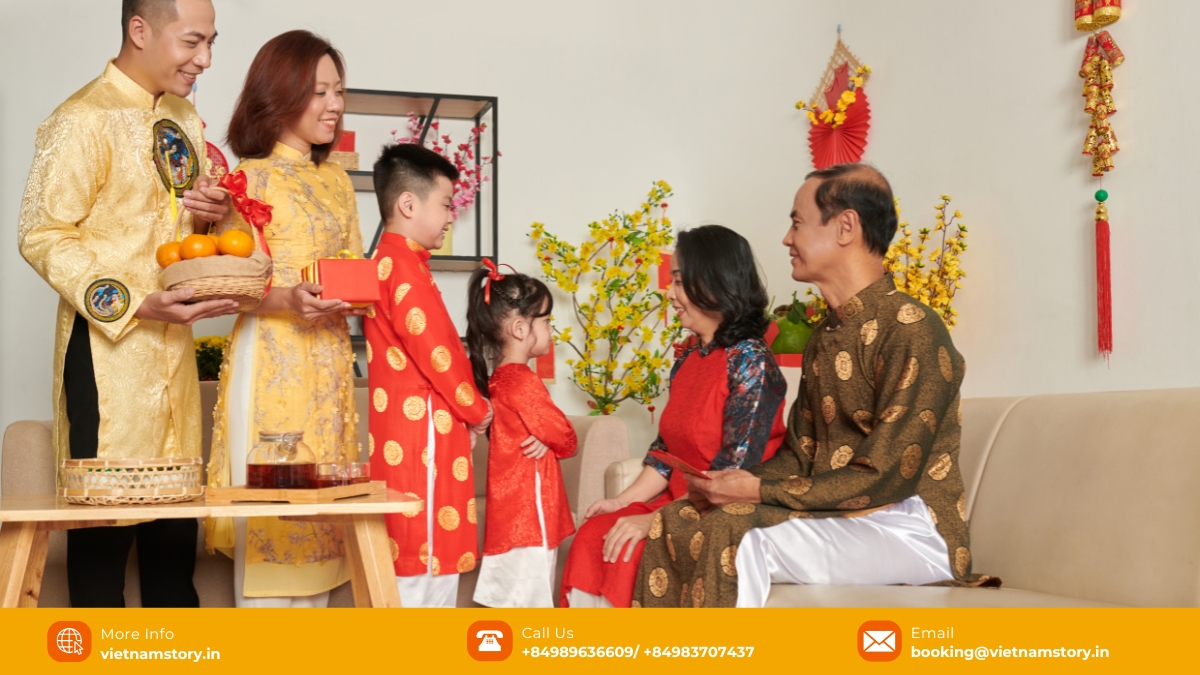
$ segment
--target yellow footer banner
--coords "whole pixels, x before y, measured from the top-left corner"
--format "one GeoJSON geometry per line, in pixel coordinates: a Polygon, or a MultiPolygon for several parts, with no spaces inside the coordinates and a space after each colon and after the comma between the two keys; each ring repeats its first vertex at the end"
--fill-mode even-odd
{"type": "Polygon", "coordinates": [[[830,667],[839,672],[920,673],[1025,672],[1196,672],[1190,647],[1200,626],[1200,609],[798,609],[748,610],[596,610],[382,609],[272,610],[52,609],[0,610],[0,636],[5,672],[214,672],[349,672],[349,668],[391,673],[449,667],[449,672],[516,673],[659,673],[673,668],[688,673],[729,673],[780,667],[799,674],[830,667]]]}

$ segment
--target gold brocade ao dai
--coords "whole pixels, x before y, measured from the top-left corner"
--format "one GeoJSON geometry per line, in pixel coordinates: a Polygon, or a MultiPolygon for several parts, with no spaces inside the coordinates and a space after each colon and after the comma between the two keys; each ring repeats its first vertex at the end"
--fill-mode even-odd
{"type": "MultiPolygon", "coordinates": [[[[303,431],[305,443],[316,453],[318,462],[357,460],[359,452],[354,392],[353,358],[347,321],[339,314],[309,322],[291,311],[276,314],[244,315],[238,319],[222,366],[209,472],[209,486],[245,484],[244,457],[261,432],[303,431]]],[[[273,290],[300,284],[302,269],[318,258],[336,257],[341,249],[362,255],[356,199],[349,177],[339,166],[328,162],[317,165],[306,155],[279,143],[268,158],[244,160],[235,170],[246,171],[248,196],[272,205],[272,221],[263,229],[274,263],[273,290]]],[[[313,595],[336,587],[349,579],[340,530],[332,524],[285,521],[274,518],[249,518],[247,523],[244,589],[235,589],[248,597],[313,595]]],[[[228,553],[234,548],[234,528],[229,518],[206,522],[209,547],[228,553]]],[[[235,212],[220,229],[238,228],[258,238],[258,233],[235,212]]]]}

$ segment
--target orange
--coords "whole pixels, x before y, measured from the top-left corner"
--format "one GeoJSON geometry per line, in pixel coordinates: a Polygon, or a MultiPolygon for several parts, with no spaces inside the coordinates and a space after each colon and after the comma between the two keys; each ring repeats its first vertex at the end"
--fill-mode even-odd
{"type": "Polygon", "coordinates": [[[172,264],[181,260],[181,246],[179,242],[169,242],[158,247],[156,254],[156,260],[161,267],[165,268],[172,264]]]}
{"type": "Polygon", "coordinates": [[[205,235],[207,236],[213,240],[214,244],[218,244],[218,252],[219,250],[219,238],[217,235],[209,233],[209,234],[205,235]]]}
{"type": "Polygon", "coordinates": [[[201,234],[192,234],[184,238],[180,246],[180,255],[183,260],[190,260],[196,258],[211,256],[217,254],[217,248],[211,237],[201,234]]]}
{"type": "Polygon", "coordinates": [[[250,235],[240,230],[228,230],[219,236],[218,250],[223,254],[232,255],[240,257],[249,257],[255,249],[254,241],[250,235]]]}

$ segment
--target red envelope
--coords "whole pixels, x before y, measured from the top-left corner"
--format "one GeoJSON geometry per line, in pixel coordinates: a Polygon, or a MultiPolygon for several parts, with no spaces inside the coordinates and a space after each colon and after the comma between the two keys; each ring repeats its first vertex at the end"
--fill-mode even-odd
{"type": "Polygon", "coordinates": [[[675,469],[683,472],[683,473],[707,480],[711,480],[710,476],[704,474],[703,471],[689,464],[678,457],[665,452],[655,450],[649,451],[649,455],[675,469]]]}
{"type": "Polygon", "coordinates": [[[325,299],[336,299],[350,303],[353,308],[367,308],[381,299],[378,272],[378,261],[371,259],[349,258],[322,258],[302,270],[302,279],[323,286],[322,292],[318,297],[325,299]]]}

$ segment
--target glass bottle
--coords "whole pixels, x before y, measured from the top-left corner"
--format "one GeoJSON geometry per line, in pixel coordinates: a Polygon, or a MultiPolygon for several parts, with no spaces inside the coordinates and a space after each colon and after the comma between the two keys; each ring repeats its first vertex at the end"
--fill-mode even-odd
{"type": "Polygon", "coordinates": [[[260,432],[258,442],[251,449],[247,457],[247,487],[259,489],[316,489],[316,455],[303,441],[303,431],[290,432],[260,432]]]}

